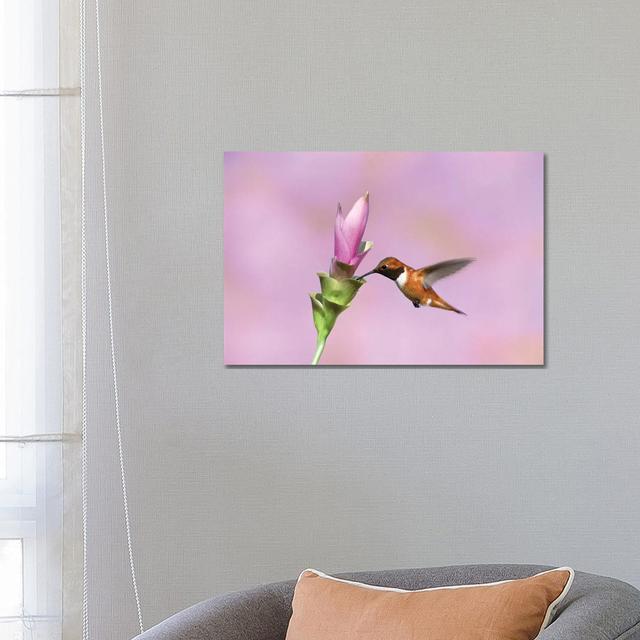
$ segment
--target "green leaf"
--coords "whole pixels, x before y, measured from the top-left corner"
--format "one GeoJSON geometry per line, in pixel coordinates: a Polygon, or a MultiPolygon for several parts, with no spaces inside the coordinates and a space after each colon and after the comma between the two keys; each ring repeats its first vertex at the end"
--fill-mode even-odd
{"type": "MultiPolygon", "coordinates": [[[[312,305],[313,320],[319,337],[326,338],[329,334],[333,326],[331,323],[326,311],[322,294],[318,293],[311,293],[310,297],[312,305]]],[[[335,318],[333,322],[335,323],[335,318]]]]}
{"type": "Polygon", "coordinates": [[[350,278],[338,280],[323,272],[317,273],[320,281],[323,298],[342,306],[347,307],[356,295],[360,287],[364,284],[363,280],[350,278]]]}

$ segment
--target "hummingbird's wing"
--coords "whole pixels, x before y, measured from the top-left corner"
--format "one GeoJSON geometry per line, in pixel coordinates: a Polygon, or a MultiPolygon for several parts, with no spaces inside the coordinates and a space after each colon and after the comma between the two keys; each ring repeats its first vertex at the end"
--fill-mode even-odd
{"type": "Polygon", "coordinates": [[[451,275],[457,272],[472,262],[473,258],[463,258],[444,261],[424,268],[420,270],[420,274],[422,277],[422,281],[425,288],[431,288],[436,281],[451,275]]]}

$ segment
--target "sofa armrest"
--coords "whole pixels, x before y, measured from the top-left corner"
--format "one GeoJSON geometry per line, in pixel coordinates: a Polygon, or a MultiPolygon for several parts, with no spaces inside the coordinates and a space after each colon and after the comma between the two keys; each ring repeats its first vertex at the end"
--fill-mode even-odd
{"type": "Polygon", "coordinates": [[[561,605],[551,625],[539,635],[538,640],[625,640],[640,640],[640,593],[632,586],[618,580],[577,572],[575,581],[561,605]]]}
{"type": "Polygon", "coordinates": [[[135,638],[135,640],[284,640],[291,612],[291,595],[293,587],[292,581],[267,585],[247,591],[226,594],[204,601],[174,615],[135,638]]]}

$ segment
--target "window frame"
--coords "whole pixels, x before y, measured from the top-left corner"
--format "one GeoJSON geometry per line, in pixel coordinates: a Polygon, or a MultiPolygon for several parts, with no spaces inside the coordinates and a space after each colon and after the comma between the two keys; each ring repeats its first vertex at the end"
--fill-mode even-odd
{"type": "MultiPolygon", "coordinates": [[[[80,470],[81,440],[81,393],[82,387],[80,273],[81,238],[80,227],[80,157],[79,86],[80,0],[25,0],[19,3],[6,3],[0,9],[2,40],[0,47],[0,100],[3,107],[11,100],[15,108],[41,115],[40,143],[29,171],[34,197],[32,203],[44,215],[37,230],[47,284],[40,288],[41,303],[56,311],[37,320],[39,337],[38,355],[45,363],[46,385],[37,379],[39,410],[22,425],[18,419],[7,422],[0,411],[0,453],[6,461],[6,478],[0,478],[0,538],[22,539],[23,554],[23,615],[0,617],[0,622],[23,621],[24,637],[78,639],[82,634],[81,610],[82,536],[80,470]],[[36,624],[33,636],[26,627],[31,622],[47,623],[41,632],[36,624]],[[55,627],[55,636],[51,636],[50,623],[55,627]]],[[[0,373],[0,407],[4,406],[5,379],[0,373]]],[[[0,228],[5,214],[0,210],[0,228]]]]}

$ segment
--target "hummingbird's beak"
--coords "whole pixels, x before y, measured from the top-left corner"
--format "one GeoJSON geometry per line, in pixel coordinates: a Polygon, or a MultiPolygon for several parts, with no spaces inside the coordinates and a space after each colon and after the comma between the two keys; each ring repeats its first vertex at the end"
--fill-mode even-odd
{"type": "Polygon", "coordinates": [[[372,271],[366,273],[362,275],[357,277],[356,279],[361,280],[370,275],[376,273],[376,270],[372,270],[372,271]]]}

